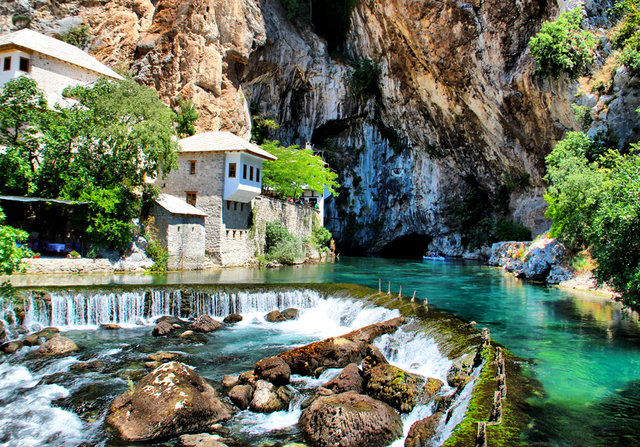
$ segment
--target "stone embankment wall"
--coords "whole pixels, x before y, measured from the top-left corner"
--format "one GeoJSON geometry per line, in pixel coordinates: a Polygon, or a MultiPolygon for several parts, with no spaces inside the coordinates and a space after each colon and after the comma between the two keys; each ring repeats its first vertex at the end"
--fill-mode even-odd
{"type": "MultiPolygon", "coordinates": [[[[247,231],[241,231],[229,230],[223,235],[222,266],[244,265],[252,262],[257,255],[264,255],[263,250],[265,243],[265,233],[266,223],[278,220],[283,222],[289,232],[293,235],[303,239],[311,236],[314,219],[318,212],[309,207],[286,202],[279,199],[263,196],[259,196],[251,201],[252,219],[251,228],[247,231]]],[[[320,256],[316,254],[309,257],[316,258],[320,256]]]]}

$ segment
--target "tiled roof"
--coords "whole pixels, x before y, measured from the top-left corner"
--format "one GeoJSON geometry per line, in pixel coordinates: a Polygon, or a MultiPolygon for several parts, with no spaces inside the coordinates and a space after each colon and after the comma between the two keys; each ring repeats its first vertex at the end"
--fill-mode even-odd
{"type": "Polygon", "coordinates": [[[267,160],[276,160],[276,157],[258,146],[243,139],[229,132],[208,132],[194,135],[180,140],[179,143],[182,152],[219,152],[238,151],[247,152],[251,154],[267,160]]]}
{"type": "Polygon", "coordinates": [[[87,69],[113,79],[123,79],[122,77],[87,53],[72,45],[26,28],[0,37],[0,50],[6,46],[17,46],[55,58],[87,69]]]}
{"type": "Polygon", "coordinates": [[[194,216],[202,216],[206,217],[207,215],[205,212],[189,204],[182,200],[177,197],[167,194],[159,194],[158,198],[156,199],[156,203],[163,208],[173,214],[187,215],[194,216]]]}

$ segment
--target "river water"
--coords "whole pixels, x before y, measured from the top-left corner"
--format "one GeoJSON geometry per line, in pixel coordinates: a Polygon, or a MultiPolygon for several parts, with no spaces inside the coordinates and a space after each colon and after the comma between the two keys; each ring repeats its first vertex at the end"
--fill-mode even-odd
{"type": "Polygon", "coordinates": [[[531,374],[543,384],[543,393],[531,402],[532,423],[522,443],[533,445],[576,446],[621,446],[640,445],[640,328],[637,315],[625,311],[616,304],[593,294],[567,291],[525,283],[494,269],[472,263],[453,261],[418,261],[372,258],[344,258],[337,264],[297,266],[278,269],[230,269],[208,272],[187,272],[162,275],[109,275],[14,277],[15,285],[59,285],[142,284],[149,285],[215,283],[292,283],[337,282],[361,284],[377,289],[380,280],[385,291],[390,280],[392,293],[397,293],[401,285],[403,294],[411,296],[415,289],[417,299],[427,299],[430,305],[490,328],[492,338],[505,345],[516,354],[528,360],[527,367],[531,374]]]}

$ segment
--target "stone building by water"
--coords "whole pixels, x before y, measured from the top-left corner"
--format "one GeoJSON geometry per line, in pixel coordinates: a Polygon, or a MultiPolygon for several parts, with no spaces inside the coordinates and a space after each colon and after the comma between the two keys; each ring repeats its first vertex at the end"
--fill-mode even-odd
{"type": "MultiPolygon", "coordinates": [[[[274,156],[259,147],[228,132],[209,132],[192,136],[179,141],[178,167],[165,178],[156,182],[165,196],[172,196],[204,213],[204,240],[201,247],[207,260],[220,265],[238,265],[246,263],[253,257],[255,249],[249,234],[252,215],[252,200],[261,194],[262,186],[262,165],[264,160],[276,160],[274,156]]],[[[172,257],[177,253],[170,250],[172,257]]],[[[195,239],[192,244],[199,244],[195,239]]]]}

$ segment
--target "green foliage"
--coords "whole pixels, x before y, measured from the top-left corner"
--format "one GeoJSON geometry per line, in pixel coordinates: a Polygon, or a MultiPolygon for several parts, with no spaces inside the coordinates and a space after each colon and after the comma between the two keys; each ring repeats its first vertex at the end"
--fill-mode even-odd
{"type": "Polygon", "coordinates": [[[309,23],[311,15],[312,0],[280,0],[283,6],[287,12],[287,16],[290,21],[298,20],[305,24],[309,23]]]}
{"type": "Polygon", "coordinates": [[[59,39],[65,42],[75,46],[79,48],[83,48],[88,41],[91,36],[90,29],[84,24],[77,27],[74,27],[70,29],[65,33],[59,36],[59,39]]]}
{"type": "Polygon", "coordinates": [[[33,182],[38,168],[38,161],[41,156],[41,150],[39,146],[37,125],[46,109],[47,103],[43,91],[38,88],[36,82],[26,76],[21,76],[6,83],[0,95],[0,146],[4,146],[4,150],[0,152],[0,182],[2,193],[16,195],[25,195],[33,193],[35,189],[33,182]]]}
{"type": "Polygon", "coordinates": [[[587,131],[590,127],[593,121],[593,118],[591,110],[588,106],[583,106],[573,103],[571,107],[575,119],[579,126],[582,131],[587,131]]]}
{"type": "Polygon", "coordinates": [[[380,72],[378,62],[370,59],[360,59],[356,61],[353,72],[350,74],[349,85],[355,95],[365,98],[368,97],[376,97],[380,96],[379,83],[380,72]]]}
{"type": "Polygon", "coordinates": [[[4,194],[31,195],[93,202],[85,209],[74,213],[74,227],[94,242],[113,248],[120,248],[128,242],[132,228],[131,220],[140,213],[139,199],[133,192],[143,186],[145,177],[154,177],[168,172],[175,165],[177,144],[173,121],[174,113],[162,103],[154,90],[138,85],[132,80],[117,82],[100,80],[90,86],[77,86],[64,92],[77,100],[70,108],[57,107],[54,111],[47,109],[43,94],[30,78],[22,77],[5,84],[0,100],[0,142],[7,150],[0,154],[0,192],[4,194]]]}
{"type": "Polygon", "coordinates": [[[316,250],[321,251],[327,251],[329,248],[329,241],[331,240],[332,236],[331,232],[324,227],[318,225],[313,227],[311,240],[316,250]]]}
{"type": "Polygon", "coordinates": [[[155,272],[163,272],[167,271],[168,267],[168,263],[169,255],[167,248],[162,244],[156,241],[154,238],[147,235],[148,246],[147,247],[147,254],[154,262],[153,266],[151,267],[150,271],[155,272]]]}
{"type": "MultiPolygon", "coordinates": [[[[10,274],[23,269],[23,258],[30,257],[33,255],[29,249],[25,247],[19,247],[18,243],[26,241],[28,237],[28,233],[10,226],[0,225],[0,274],[10,274]]],[[[6,216],[0,207],[0,223],[2,223],[6,216]]]]}
{"type": "Polygon", "coordinates": [[[591,161],[588,156],[589,148],[593,143],[585,134],[571,133],[564,140],[558,143],[547,159],[548,174],[546,178],[549,185],[546,196],[549,205],[548,216],[553,219],[552,235],[559,237],[569,248],[576,252],[588,247],[596,265],[594,272],[596,279],[601,283],[608,283],[621,294],[623,300],[626,304],[640,306],[640,158],[633,153],[623,154],[612,150],[591,161]]]}
{"type": "Polygon", "coordinates": [[[337,174],[329,169],[325,162],[319,157],[314,155],[312,149],[300,149],[297,145],[286,147],[280,146],[279,141],[268,141],[263,144],[262,148],[277,157],[277,161],[266,161],[263,166],[263,186],[284,197],[298,198],[305,188],[320,192],[326,188],[332,195],[337,195],[336,190],[341,186],[336,182],[337,174]]]}
{"type": "Polygon", "coordinates": [[[192,101],[179,98],[178,105],[178,110],[175,111],[176,131],[180,137],[186,137],[194,135],[196,131],[194,124],[200,116],[200,114],[197,110],[195,105],[192,101]]]}
{"type": "Polygon", "coordinates": [[[256,144],[261,145],[267,143],[271,133],[271,131],[278,129],[280,126],[273,118],[261,115],[252,115],[252,123],[251,138],[256,144]]]}
{"type": "Polygon", "coordinates": [[[265,258],[270,261],[276,261],[282,264],[294,264],[295,260],[304,256],[304,249],[302,240],[290,234],[284,225],[281,221],[266,222],[265,233],[265,258]]]}
{"type": "Polygon", "coordinates": [[[539,33],[531,39],[529,45],[531,53],[538,65],[536,72],[544,76],[557,77],[563,73],[567,73],[571,78],[587,73],[589,66],[593,63],[596,40],[592,33],[581,29],[581,23],[585,14],[581,9],[577,8],[571,11],[563,12],[555,21],[548,21],[543,24],[539,33]]]}

